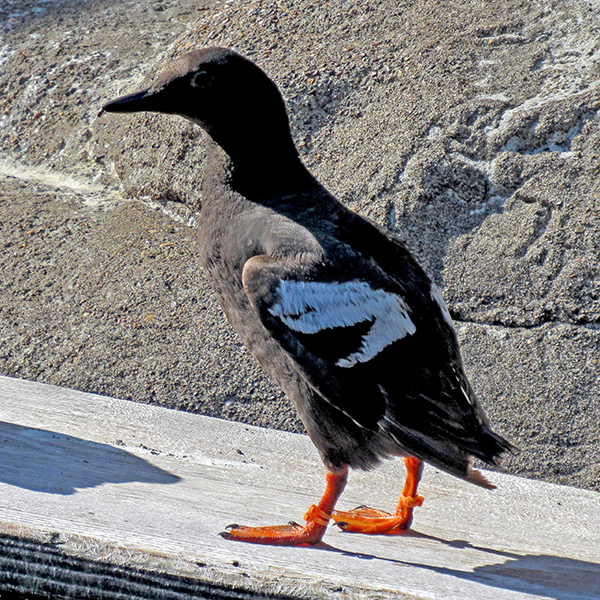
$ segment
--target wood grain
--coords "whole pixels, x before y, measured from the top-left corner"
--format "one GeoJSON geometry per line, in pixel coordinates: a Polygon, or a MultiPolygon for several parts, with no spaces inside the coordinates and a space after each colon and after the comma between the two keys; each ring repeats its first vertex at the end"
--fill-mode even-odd
{"type": "MultiPolygon", "coordinates": [[[[217,535],[228,523],[275,524],[301,520],[305,510],[321,495],[325,474],[314,449],[305,436],[280,432],[0,376],[0,588],[34,593],[46,589],[76,597],[84,590],[92,598],[138,597],[142,598],[239,597],[349,598],[504,599],[558,598],[579,600],[597,598],[600,591],[600,493],[485,472],[499,488],[491,493],[427,468],[422,487],[425,505],[417,511],[413,530],[397,536],[369,536],[345,534],[331,527],[320,547],[284,548],[248,545],[224,540],[217,535]]],[[[339,507],[347,509],[362,503],[391,510],[405,477],[401,461],[390,461],[372,473],[353,473],[339,507]]]]}

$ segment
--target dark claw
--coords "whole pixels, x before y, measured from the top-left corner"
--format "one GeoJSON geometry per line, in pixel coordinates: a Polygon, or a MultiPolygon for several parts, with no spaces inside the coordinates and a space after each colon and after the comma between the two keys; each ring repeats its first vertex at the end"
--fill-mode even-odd
{"type": "Polygon", "coordinates": [[[348,523],[346,522],[338,521],[340,522],[336,522],[333,524],[337,526],[341,529],[344,530],[348,525],[348,523]]]}
{"type": "Polygon", "coordinates": [[[360,505],[356,507],[352,510],[358,510],[371,508],[369,506],[365,505],[360,505]]]}
{"type": "Polygon", "coordinates": [[[296,522],[292,521],[290,521],[289,520],[288,525],[296,527],[301,528],[302,526],[296,522]]]}
{"type": "Polygon", "coordinates": [[[239,524],[235,523],[231,524],[230,524],[225,527],[225,530],[238,529],[241,527],[239,524]]]}

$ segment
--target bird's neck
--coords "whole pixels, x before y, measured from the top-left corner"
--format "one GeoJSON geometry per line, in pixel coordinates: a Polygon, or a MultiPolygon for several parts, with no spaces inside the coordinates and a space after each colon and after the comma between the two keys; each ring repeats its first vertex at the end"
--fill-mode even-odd
{"type": "MultiPolygon", "coordinates": [[[[267,200],[271,198],[300,193],[316,184],[315,180],[308,171],[300,158],[291,138],[282,140],[256,139],[246,146],[237,142],[234,147],[222,144],[224,152],[221,152],[220,160],[226,164],[229,172],[229,183],[233,189],[250,199],[258,199],[267,200]]],[[[219,152],[217,145],[213,140],[208,149],[209,155],[219,152]]]]}

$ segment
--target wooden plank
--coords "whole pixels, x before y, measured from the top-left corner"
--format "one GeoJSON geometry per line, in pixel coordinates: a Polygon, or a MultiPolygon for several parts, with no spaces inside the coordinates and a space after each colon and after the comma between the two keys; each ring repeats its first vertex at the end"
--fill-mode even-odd
{"type": "MultiPolygon", "coordinates": [[[[156,598],[222,597],[395,598],[516,600],[537,598],[590,599],[600,596],[600,494],[488,472],[498,489],[490,493],[427,467],[421,489],[426,501],[416,515],[413,531],[397,536],[347,535],[331,526],[322,545],[311,548],[285,548],[249,545],[224,540],[217,535],[227,523],[270,524],[300,521],[306,508],[320,497],[324,485],[323,468],[309,440],[305,437],[0,376],[0,588],[27,591],[78,589],[99,598],[133,597],[156,598]]],[[[387,509],[394,507],[404,476],[402,461],[390,461],[372,473],[353,473],[339,508],[348,508],[364,503],[387,509]]]]}

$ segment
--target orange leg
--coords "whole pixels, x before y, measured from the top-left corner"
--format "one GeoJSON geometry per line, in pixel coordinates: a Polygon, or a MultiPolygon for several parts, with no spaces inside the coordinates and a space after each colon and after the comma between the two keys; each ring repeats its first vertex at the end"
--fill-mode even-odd
{"type": "Polygon", "coordinates": [[[318,505],[312,505],[305,514],[304,519],[308,522],[304,526],[291,522],[287,525],[279,526],[251,527],[235,524],[227,526],[226,531],[220,533],[222,538],[261,544],[282,545],[314,545],[321,541],[329,522],[337,500],[343,491],[347,480],[348,471],[346,467],[341,473],[328,473],[326,489],[318,505]]]}
{"type": "Polygon", "coordinates": [[[395,515],[383,511],[362,506],[347,512],[337,511],[333,512],[333,518],[337,525],[344,531],[351,532],[377,534],[397,532],[408,529],[412,522],[414,506],[422,506],[423,498],[417,494],[417,488],[422,475],[423,467],[422,461],[414,457],[406,457],[404,461],[407,469],[407,476],[405,486],[399,501],[395,515]]]}

